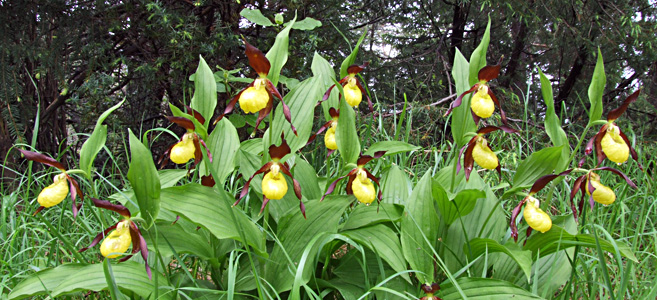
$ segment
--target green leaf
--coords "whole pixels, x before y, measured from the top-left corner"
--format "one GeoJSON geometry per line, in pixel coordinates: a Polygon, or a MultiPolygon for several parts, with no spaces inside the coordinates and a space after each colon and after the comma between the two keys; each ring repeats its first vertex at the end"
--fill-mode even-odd
{"type": "MultiPolygon", "coordinates": [[[[335,77],[335,73],[331,64],[327,60],[317,53],[315,52],[313,60],[311,65],[311,69],[314,77],[318,78],[316,84],[318,84],[322,93],[326,92],[330,86],[334,84],[335,77]]],[[[329,109],[333,107],[337,109],[339,108],[339,100],[338,96],[339,92],[339,89],[334,89],[331,93],[328,99],[321,103],[325,118],[328,121],[332,119],[329,113],[329,109]]]]}
{"type": "Polygon", "coordinates": [[[323,93],[316,77],[312,77],[303,81],[296,87],[289,92],[284,98],[285,103],[289,106],[290,110],[292,123],[295,124],[298,136],[294,134],[289,124],[284,117],[282,104],[277,105],[272,123],[263,139],[266,143],[263,145],[268,151],[269,134],[273,134],[271,142],[276,145],[280,144],[281,139],[280,136],[283,131],[286,140],[293,153],[305,146],[312,132],[312,128],[314,115],[314,108],[320,98],[321,99],[323,93]]]}
{"type": "Polygon", "coordinates": [[[554,171],[556,164],[559,160],[562,153],[562,148],[566,146],[551,147],[548,147],[532,154],[520,163],[514,176],[513,181],[513,187],[505,192],[502,198],[504,199],[512,195],[518,191],[531,187],[536,180],[542,176],[550,174],[554,171]]]}
{"type": "MultiPolygon", "coordinates": [[[[321,22],[315,19],[308,17],[306,17],[306,18],[300,21],[296,22],[295,23],[292,28],[294,29],[301,30],[312,30],[323,25],[322,24],[321,22]]],[[[289,25],[286,22],[285,26],[289,25]]]]}
{"type": "MultiPolygon", "coordinates": [[[[394,231],[385,225],[380,224],[376,225],[370,226],[342,232],[344,235],[356,241],[360,244],[365,246],[376,253],[385,261],[397,272],[403,272],[407,270],[406,266],[406,262],[403,256],[399,239],[394,231]]],[[[411,281],[408,273],[403,273],[401,276],[409,282],[411,281]]]]}
{"type": "Polygon", "coordinates": [[[384,222],[396,222],[401,219],[404,206],[392,204],[382,203],[379,205],[372,205],[368,206],[364,205],[359,205],[351,211],[347,220],[343,226],[342,230],[346,230],[364,227],[372,224],[376,224],[384,222]]]}
{"type": "MultiPolygon", "coordinates": [[[[532,265],[531,252],[529,251],[523,251],[516,243],[508,243],[504,245],[499,244],[497,241],[490,239],[480,238],[476,238],[469,241],[472,252],[471,259],[474,259],[483,254],[483,255],[499,252],[504,253],[514,260],[525,274],[527,281],[529,281],[531,272],[532,265]]],[[[467,245],[464,245],[464,252],[468,253],[467,245]]]]}
{"type": "MultiPolygon", "coordinates": [[[[523,249],[532,251],[533,258],[539,254],[543,256],[556,252],[557,249],[561,250],[580,245],[578,246],[596,248],[596,239],[593,235],[585,234],[580,234],[574,235],[569,233],[561,227],[554,224],[550,230],[542,234],[535,234],[528,239],[523,249]]],[[[621,255],[637,263],[639,262],[630,248],[625,243],[618,241],[610,241],[599,239],[602,250],[615,254],[617,248],[621,255]]]]}
{"type": "Polygon", "coordinates": [[[560,146],[565,145],[562,149],[561,155],[555,169],[558,173],[564,171],[569,164],[570,148],[567,136],[561,125],[561,121],[555,111],[552,87],[549,80],[539,68],[539,74],[540,78],[542,95],[546,105],[545,123],[546,132],[550,138],[554,146],[560,146]]]}
{"type": "Polygon", "coordinates": [[[206,128],[208,127],[213,116],[217,101],[217,91],[216,84],[213,73],[202,56],[199,56],[199,64],[195,74],[194,84],[195,88],[194,95],[191,101],[190,107],[197,111],[205,118],[205,123],[202,125],[206,128]]]}
{"type": "Polygon", "coordinates": [[[483,190],[467,189],[462,190],[457,194],[453,200],[450,200],[447,194],[441,186],[434,180],[432,191],[433,197],[436,201],[437,207],[441,214],[443,221],[448,225],[452,224],[459,217],[468,215],[474,208],[478,199],[486,198],[486,194],[483,190]]]}
{"type": "Polygon", "coordinates": [[[274,24],[257,9],[244,8],[240,13],[241,17],[242,16],[251,22],[256,24],[259,25],[267,27],[270,26],[274,26],[274,24]]]}
{"type": "Polygon", "coordinates": [[[224,191],[219,191],[196,184],[187,184],[187,185],[168,188],[162,190],[162,208],[172,211],[198,225],[207,228],[217,239],[223,239],[228,238],[243,242],[240,237],[239,230],[243,231],[248,243],[259,253],[266,256],[263,234],[253,222],[237,207],[232,207],[235,198],[224,191]],[[233,212],[239,224],[235,224],[231,215],[233,212]]]}
{"type": "Polygon", "coordinates": [[[131,160],[127,176],[135,193],[141,216],[144,220],[143,225],[145,229],[149,228],[157,217],[160,209],[160,195],[161,185],[157,170],[153,161],[151,153],[129,129],[129,133],[131,156],[131,160]]]}
{"type": "Polygon", "coordinates": [[[111,263],[109,258],[105,258],[103,261],[103,269],[104,273],[111,299],[116,300],[120,296],[122,296],[116,284],[114,275],[112,271],[111,263]]]}
{"type": "Polygon", "coordinates": [[[348,105],[346,101],[340,101],[340,113],[336,130],[336,141],[340,155],[345,163],[356,163],[357,160],[360,154],[361,149],[358,134],[356,130],[355,117],[354,109],[348,105]]]}
{"type": "Polygon", "coordinates": [[[213,158],[211,164],[219,178],[214,178],[215,182],[220,186],[223,186],[227,176],[235,169],[235,157],[240,145],[239,137],[237,131],[230,121],[225,118],[223,118],[214,129],[206,142],[207,147],[213,155],[213,158]]]}
{"type": "Polygon", "coordinates": [[[158,221],[155,226],[148,230],[148,234],[143,234],[150,251],[154,251],[156,232],[157,231],[158,248],[162,257],[169,257],[174,254],[166,241],[170,243],[178,254],[187,253],[194,255],[208,261],[214,259],[214,250],[206,237],[195,229],[196,225],[192,228],[185,228],[180,224],[184,222],[181,220],[174,224],[168,221],[158,221]]]}
{"type": "MultiPolygon", "coordinates": [[[[282,245],[276,244],[271,254],[272,260],[268,260],[265,266],[264,277],[279,294],[292,288],[294,280],[294,273],[305,248],[314,237],[323,233],[337,233],[337,225],[345,210],[353,200],[353,197],[341,196],[329,196],[323,201],[312,200],[305,203],[307,219],[297,210],[290,210],[278,223],[278,236],[282,245]],[[286,257],[291,259],[294,265],[290,265],[286,257]]],[[[302,277],[304,282],[308,282],[312,269],[312,264],[306,262],[302,277]]],[[[315,252],[311,252],[310,257],[316,257],[315,252]]]]}
{"type": "Polygon", "coordinates": [[[602,104],[602,98],[604,90],[606,83],[606,77],[604,69],[604,64],[602,55],[600,49],[598,49],[598,56],[592,79],[588,91],[588,96],[591,104],[589,112],[589,124],[600,119],[601,118],[603,109],[602,104]]]}
{"type": "Polygon", "coordinates": [[[377,142],[370,146],[364,154],[367,155],[372,155],[379,151],[386,151],[385,155],[392,155],[407,152],[414,151],[420,148],[420,147],[405,142],[399,141],[381,141],[377,142]]]}
{"type": "MultiPolygon", "coordinates": [[[[485,278],[462,277],[456,280],[468,299],[475,300],[491,300],[512,299],[516,300],[529,299],[543,299],[507,281],[485,278]]],[[[445,284],[441,284],[441,291],[438,295],[444,300],[452,300],[463,299],[454,285],[450,282],[445,284]]]]}
{"type": "Polygon", "coordinates": [[[80,152],[80,168],[86,173],[87,178],[91,178],[91,170],[95,157],[105,144],[107,135],[107,125],[102,124],[105,119],[115,110],[119,108],[123,104],[125,99],[114,106],[105,111],[98,119],[92,133],[82,146],[80,152]]]}
{"type": "MultiPolygon", "coordinates": [[[[474,132],[478,129],[472,117],[470,105],[471,95],[466,95],[463,99],[461,105],[453,110],[451,114],[451,123],[452,135],[459,148],[463,147],[469,140],[466,136],[467,133],[474,132]]],[[[459,95],[469,90],[471,86],[468,77],[470,64],[457,48],[454,61],[454,66],[452,70],[452,74],[456,87],[456,93],[459,95]]]]}
{"type": "Polygon", "coordinates": [[[428,170],[416,186],[407,202],[401,224],[401,243],[404,256],[410,265],[412,270],[421,271],[415,274],[421,282],[435,282],[433,277],[434,271],[433,251],[431,243],[437,239],[437,217],[434,206],[432,196],[432,183],[431,172],[428,170]]]}
{"type": "Polygon", "coordinates": [[[285,64],[288,58],[288,53],[289,35],[290,31],[296,20],[296,15],[285,28],[277,34],[274,44],[268,52],[267,51],[266,58],[270,61],[271,67],[267,77],[275,87],[278,83],[280,74],[282,68],[285,64]]]}
{"type": "Polygon", "coordinates": [[[347,68],[355,63],[359,48],[365,37],[368,31],[369,30],[364,30],[356,45],[352,50],[352,51],[348,57],[342,62],[340,70],[340,78],[344,78],[348,75],[347,68]]]}
{"type": "Polygon", "coordinates": [[[300,157],[295,160],[295,165],[293,169],[295,180],[296,178],[301,187],[302,195],[311,200],[318,199],[322,197],[322,192],[319,187],[318,177],[314,169],[310,164],[300,157]]]}
{"type": "Polygon", "coordinates": [[[470,59],[469,70],[469,85],[471,86],[479,82],[478,75],[479,70],[487,65],[486,58],[487,51],[490,41],[490,37],[491,21],[489,17],[486,29],[480,43],[471,55],[470,59]]]}
{"type": "Polygon", "coordinates": [[[410,192],[409,183],[407,178],[403,171],[399,169],[398,165],[392,165],[382,178],[382,202],[387,203],[401,204],[405,204],[409,196],[410,192]]]}
{"type": "MultiPolygon", "coordinates": [[[[64,264],[55,268],[43,270],[29,276],[16,286],[9,295],[9,299],[22,299],[50,293],[53,297],[62,296],[79,292],[88,291],[96,291],[107,290],[108,286],[103,269],[102,263],[89,265],[77,264],[64,264]]],[[[112,271],[117,286],[123,291],[130,291],[142,297],[146,298],[153,292],[155,280],[151,281],[145,271],[143,263],[139,263],[131,261],[121,263],[112,265],[112,271]]],[[[160,295],[168,299],[172,298],[172,293],[165,293],[169,289],[162,285],[160,295]]],[[[153,276],[158,276],[158,282],[167,282],[159,272],[153,272],[153,276]]]]}

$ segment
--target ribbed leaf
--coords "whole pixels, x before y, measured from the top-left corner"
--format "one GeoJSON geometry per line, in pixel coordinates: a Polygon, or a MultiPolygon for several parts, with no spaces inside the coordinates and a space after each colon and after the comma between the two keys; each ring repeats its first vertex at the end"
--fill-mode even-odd
{"type": "MultiPolygon", "coordinates": [[[[518,300],[527,299],[544,299],[508,282],[496,279],[480,278],[465,277],[457,279],[459,285],[467,297],[472,300],[487,300],[510,299],[518,300]]],[[[452,283],[446,283],[448,284],[441,285],[442,289],[439,295],[443,300],[462,299],[464,298],[462,297],[452,283]]]]}
{"type": "MultiPolygon", "coordinates": [[[[89,265],[77,264],[64,264],[52,269],[48,269],[35,273],[28,277],[16,286],[9,295],[9,299],[20,299],[48,294],[47,290],[55,297],[83,291],[97,291],[106,290],[108,287],[103,268],[102,263],[89,265]]],[[[142,297],[148,297],[154,290],[154,281],[149,280],[148,276],[144,270],[144,264],[131,261],[121,263],[112,265],[112,272],[116,283],[120,290],[131,291],[142,297]]],[[[169,289],[162,287],[163,291],[160,292],[160,296],[170,299],[173,294],[164,292],[169,289]]],[[[153,276],[158,276],[158,282],[167,282],[158,272],[154,272],[153,276]]]]}
{"type": "Polygon", "coordinates": [[[386,151],[385,156],[390,155],[407,152],[413,151],[419,149],[420,147],[407,143],[400,141],[380,141],[382,142],[377,142],[370,146],[364,154],[372,156],[375,153],[379,151],[386,151]]]}
{"type": "Polygon", "coordinates": [[[552,173],[556,167],[562,153],[562,148],[567,146],[563,145],[564,146],[552,147],[548,147],[533,153],[527,158],[520,163],[514,176],[513,181],[513,188],[506,191],[505,192],[502,198],[506,198],[521,190],[527,189],[533,185],[536,180],[542,176],[547,175],[552,173]]]}
{"type": "Polygon", "coordinates": [[[161,185],[157,170],[153,161],[151,153],[129,129],[129,134],[131,154],[131,160],[129,170],[127,176],[134,191],[141,216],[144,220],[143,225],[144,229],[148,229],[157,217],[160,209],[160,195],[161,185]]]}
{"type": "Polygon", "coordinates": [[[387,203],[401,204],[405,204],[409,196],[410,192],[409,183],[407,178],[403,171],[400,170],[398,166],[392,165],[382,179],[382,202],[387,203]]]}
{"type": "Polygon", "coordinates": [[[115,110],[121,106],[125,100],[124,100],[105,111],[98,119],[94,129],[92,133],[82,146],[80,152],[80,167],[86,174],[87,178],[91,178],[91,170],[95,157],[105,144],[107,135],[107,125],[102,124],[107,117],[115,110]]]}
{"type": "Polygon", "coordinates": [[[213,156],[212,165],[218,177],[214,179],[218,186],[223,186],[226,178],[235,169],[235,159],[237,151],[241,145],[237,131],[230,121],[224,118],[217,125],[209,136],[206,144],[213,156]]]}
{"type": "MultiPolygon", "coordinates": [[[[331,64],[324,58],[316,52],[311,65],[311,69],[314,77],[318,78],[317,84],[321,86],[321,90],[324,92],[332,85],[334,84],[335,77],[335,73],[331,64]]],[[[332,119],[329,113],[329,109],[332,107],[338,109],[339,107],[338,97],[339,93],[338,89],[334,88],[330,95],[328,99],[322,102],[322,109],[324,113],[325,120],[328,121],[332,119]]]]}
{"type": "MultiPolygon", "coordinates": [[[[207,238],[194,228],[185,228],[180,224],[184,222],[181,220],[174,224],[170,222],[157,222],[157,232],[158,248],[162,257],[168,257],[173,255],[170,244],[178,254],[185,253],[192,254],[205,260],[210,260],[214,258],[213,250],[208,242],[207,238]]],[[[154,251],[156,232],[154,227],[150,229],[148,234],[143,233],[150,250],[154,251]],[[153,239],[150,238],[152,235],[153,239]]]]}
{"type": "Polygon", "coordinates": [[[568,161],[570,154],[570,148],[567,136],[561,125],[561,121],[557,115],[556,115],[554,103],[552,86],[549,80],[539,68],[542,95],[546,106],[545,122],[544,122],[546,131],[554,146],[560,146],[565,145],[562,149],[560,158],[555,169],[557,173],[565,170],[569,162],[568,161]]]}
{"type": "Polygon", "coordinates": [[[471,55],[470,59],[469,70],[469,85],[471,86],[479,82],[478,76],[479,70],[483,68],[487,65],[486,58],[487,51],[490,41],[490,37],[491,21],[489,17],[485,32],[480,43],[471,55]]]}
{"type": "Polygon", "coordinates": [[[589,124],[600,119],[601,118],[603,109],[602,104],[602,98],[604,90],[606,83],[606,76],[604,70],[604,63],[602,55],[600,49],[598,49],[598,56],[592,79],[588,91],[588,95],[590,103],[589,116],[589,124]]]}
{"type": "Polygon", "coordinates": [[[199,112],[205,119],[204,127],[208,127],[209,123],[212,119],[217,102],[217,91],[216,84],[213,73],[202,56],[199,55],[199,64],[196,71],[194,81],[195,90],[190,107],[199,112]]]}
{"type": "MultiPolygon", "coordinates": [[[[452,135],[458,146],[459,149],[469,141],[465,133],[474,132],[478,129],[472,117],[470,105],[471,95],[466,95],[463,99],[461,105],[453,110],[451,114],[451,123],[452,135]]],[[[469,82],[469,64],[467,60],[457,48],[454,60],[454,66],[452,70],[452,75],[456,88],[456,93],[459,95],[470,89],[471,86],[469,82]]]]}
{"type": "Polygon", "coordinates": [[[376,205],[365,206],[367,205],[359,205],[351,211],[347,220],[343,226],[343,230],[353,229],[367,226],[371,224],[375,224],[385,222],[396,222],[402,217],[403,207],[404,206],[392,204],[383,203],[378,206],[376,205]]]}
{"type": "Polygon", "coordinates": [[[289,34],[296,21],[296,14],[295,18],[289,22],[285,28],[277,34],[274,44],[268,52],[267,51],[266,57],[270,62],[271,68],[267,77],[273,84],[275,87],[278,83],[282,67],[286,64],[288,57],[289,34]]]}
{"type": "Polygon", "coordinates": [[[176,213],[198,225],[204,227],[210,231],[213,235],[219,239],[229,238],[243,242],[240,237],[239,230],[243,231],[249,245],[261,254],[266,255],[263,234],[247,216],[243,214],[238,207],[231,206],[234,201],[234,197],[223,191],[217,191],[211,188],[202,186],[197,184],[187,184],[187,185],[168,188],[162,190],[162,207],[176,213]],[[233,212],[239,224],[235,224],[231,215],[233,212]]]}
{"type": "Polygon", "coordinates": [[[340,114],[336,131],[336,141],[341,157],[345,163],[355,163],[360,153],[361,149],[358,134],[356,130],[354,109],[348,105],[346,101],[340,101],[340,114]]]}
{"type": "Polygon", "coordinates": [[[313,167],[307,162],[303,159],[299,157],[295,161],[295,165],[293,169],[293,175],[298,181],[301,187],[302,195],[308,199],[313,200],[318,199],[322,196],[322,192],[319,187],[318,177],[313,167]]]}
{"type": "Polygon", "coordinates": [[[452,224],[459,217],[468,215],[473,210],[478,199],[486,198],[486,194],[483,190],[467,189],[459,191],[453,200],[449,199],[446,193],[440,185],[434,181],[433,186],[433,197],[436,201],[437,207],[441,214],[444,222],[448,225],[452,224]]]}
{"type": "MultiPolygon", "coordinates": [[[[525,275],[528,282],[530,280],[531,268],[532,266],[531,251],[523,251],[516,243],[509,243],[506,245],[501,245],[496,241],[491,239],[475,238],[470,241],[470,245],[472,253],[471,259],[474,259],[479,256],[486,253],[494,253],[499,252],[504,253],[513,259],[521,269],[525,275]]],[[[468,253],[468,248],[463,251],[468,253]]]]}
{"type": "Polygon", "coordinates": [[[343,78],[348,75],[347,68],[356,63],[356,57],[358,53],[359,48],[365,37],[368,31],[369,30],[364,30],[356,45],[352,50],[352,51],[348,57],[342,62],[340,70],[340,78],[343,78]]]}
{"type": "Polygon", "coordinates": [[[244,17],[251,22],[256,24],[259,25],[267,27],[268,26],[274,26],[274,24],[266,17],[261,13],[259,9],[255,9],[245,8],[240,13],[240,15],[244,17]]]}
{"type": "MultiPolygon", "coordinates": [[[[277,293],[281,293],[292,288],[294,280],[294,272],[306,246],[315,236],[321,233],[336,233],[338,222],[347,206],[353,201],[353,197],[339,196],[329,196],[322,202],[314,200],[306,202],[306,220],[299,211],[291,210],[280,220],[278,227],[278,237],[283,245],[282,249],[277,243],[270,256],[275,259],[266,261],[264,276],[266,280],[270,283],[277,293]],[[295,264],[294,266],[290,266],[284,252],[290,257],[295,264]]],[[[306,262],[302,280],[306,283],[310,276],[313,264],[306,262]]],[[[310,257],[314,258],[316,252],[311,252],[310,257]]]]}
{"type": "MultiPolygon", "coordinates": [[[[342,232],[346,236],[358,242],[376,253],[384,260],[397,272],[402,272],[406,270],[406,262],[403,255],[399,239],[394,231],[385,225],[379,224],[377,225],[369,226],[342,232]]],[[[405,279],[410,282],[410,278],[407,272],[401,275],[405,279]]]]}
{"type": "Polygon", "coordinates": [[[421,282],[433,282],[434,267],[432,245],[433,241],[437,239],[437,218],[432,197],[432,183],[431,172],[428,170],[416,186],[407,202],[401,224],[401,243],[404,256],[410,265],[411,269],[421,271],[415,274],[421,282]]]}

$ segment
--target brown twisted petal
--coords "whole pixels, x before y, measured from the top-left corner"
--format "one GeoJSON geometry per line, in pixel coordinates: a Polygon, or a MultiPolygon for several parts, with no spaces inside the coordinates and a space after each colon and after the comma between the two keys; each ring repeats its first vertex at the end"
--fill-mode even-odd
{"type": "Polygon", "coordinates": [[[35,152],[25,150],[21,149],[18,149],[23,155],[26,159],[33,161],[34,161],[45,164],[49,166],[51,166],[61,170],[61,171],[65,171],[65,167],[61,163],[54,159],[43,154],[35,152]]]}
{"type": "Polygon", "coordinates": [[[131,214],[129,210],[124,206],[120,204],[112,204],[111,202],[104,200],[97,199],[92,197],[91,199],[93,203],[96,207],[102,208],[116,212],[125,217],[130,218],[131,214]]]}
{"type": "Polygon", "coordinates": [[[638,90],[626,98],[622,104],[617,108],[609,112],[607,118],[608,121],[613,121],[620,117],[627,109],[631,103],[635,102],[637,100],[641,90],[638,90]]]}
{"type": "Polygon", "coordinates": [[[478,80],[483,81],[487,82],[491,80],[496,79],[499,75],[501,67],[500,63],[497,65],[488,65],[479,70],[478,75],[478,80]]]}
{"type": "Polygon", "coordinates": [[[245,52],[248,58],[250,66],[260,75],[261,74],[268,75],[271,66],[269,61],[263,52],[249,43],[243,38],[246,47],[245,52]]]}

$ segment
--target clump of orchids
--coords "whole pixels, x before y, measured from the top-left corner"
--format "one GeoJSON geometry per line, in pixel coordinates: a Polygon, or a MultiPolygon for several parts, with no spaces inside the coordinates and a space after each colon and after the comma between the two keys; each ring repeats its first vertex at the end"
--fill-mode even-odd
{"type": "Polygon", "coordinates": [[[361,155],[357,161],[357,167],[353,169],[346,175],[340,177],[332,183],[329,186],[326,192],[322,197],[320,201],[323,201],[323,199],[334,191],[338,182],[347,177],[349,178],[346,188],[347,195],[354,195],[358,201],[366,205],[370,205],[376,198],[379,203],[381,200],[381,195],[382,195],[378,178],[376,177],[365,168],[365,164],[375,158],[378,158],[384,155],[386,151],[377,151],[373,156],[365,155],[361,155]],[[378,195],[372,182],[376,183],[379,188],[378,195]]]}
{"type": "Polygon", "coordinates": [[[151,270],[148,264],[148,252],[147,245],[137,225],[131,218],[131,213],[125,206],[118,204],[113,204],[108,201],[92,198],[93,203],[97,207],[113,211],[120,214],[124,219],[111,226],[100,233],[93,239],[90,245],[79,250],[78,252],[83,252],[99,243],[104,238],[100,246],[101,255],[108,258],[115,258],[124,255],[119,261],[122,262],[131,258],[135,253],[140,252],[145,262],[145,269],[150,279],[151,277],[151,270]],[[130,254],[125,254],[132,243],[132,250],[130,254]]]}
{"type": "Polygon", "coordinates": [[[332,107],[328,110],[331,117],[331,120],[322,125],[317,132],[310,137],[307,143],[307,145],[313,142],[317,136],[323,132],[328,128],[324,136],[324,143],[327,149],[329,150],[327,156],[330,156],[338,148],[336,140],[336,130],[338,122],[339,115],[339,111],[332,107]]]}
{"type": "Polygon", "coordinates": [[[478,73],[479,82],[474,84],[469,90],[459,95],[455,101],[450,106],[450,107],[445,114],[446,117],[455,108],[460,106],[464,97],[470,93],[474,93],[470,102],[471,111],[476,124],[477,124],[481,118],[485,119],[491,117],[495,110],[496,105],[500,110],[501,119],[504,124],[507,124],[506,116],[501,106],[501,101],[494,95],[489,86],[488,82],[498,77],[501,69],[501,58],[497,65],[489,65],[482,68],[478,73]]]}
{"type": "MultiPolygon", "coordinates": [[[[499,130],[501,130],[507,133],[517,133],[518,131],[512,128],[503,125],[498,127],[494,126],[487,126],[478,130],[476,135],[459,151],[459,158],[465,150],[464,162],[466,181],[468,181],[473,168],[475,161],[480,167],[491,170],[493,169],[497,170],[501,181],[501,167],[498,159],[495,153],[491,149],[489,145],[489,141],[483,136],[489,133],[499,130]]],[[[457,162],[457,173],[459,172],[461,167],[459,159],[457,162]]]]}
{"type": "Polygon", "coordinates": [[[298,181],[292,176],[288,162],[281,162],[281,159],[291,152],[291,149],[287,143],[283,135],[281,135],[282,142],[279,146],[271,145],[268,150],[271,160],[264,165],[251,176],[245,184],[238,199],[233,205],[237,205],[248,193],[250,184],[254,177],[259,174],[264,173],[262,183],[263,203],[260,212],[261,214],[270,200],[280,200],[287,194],[288,186],[283,174],[291,178],[293,182],[293,186],[295,194],[300,202],[300,209],[305,219],[305,206],[302,201],[301,187],[298,181]]]}
{"type": "Polygon", "coordinates": [[[76,201],[76,196],[80,195],[81,201],[85,200],[77,182],[77,181],[67,174],[67,171],[63,164],[58,161],[43,154],[25,150],[18,149],[26,159],[44,164],[59,169],[61,173],[58,174],[53,177],[53,183],[42,190],[37,197],[37,201],[41,206],[33,213],[35,215],[45,208],[49,208],[62,202],[69,193],[69,185],[71,194],[73,216],[76,217],[83,203],[77,204],[76,201]]]}
{"type": "MultiPolygon", "coordinates": [[[[167,149],[163,155],[164,158],[168,153],[171,161],[177,164],[186,164],[189,160],[194,159],[194,167],[202,160],[201,143],[207,150],[207,147],[204,142],[195,131],[196,127],[193,121],[185,117],[167,116],[166,118],[171,122],[187,130],[186,132],[179,141],[167,149]]],[[[187,107],[188,110],[197,121],[201,124],[205,124],[205,119],[197,112],[189,107],[187,107]]],[[[212,155],[208,150],[208,158],[212,161],[212,155]]]]}
{"type": "Polygon", "coordinates": [[[296,129],[292,123],[290,109],[285,103],[280,93],[267,77],[271,68],[271,64],[263,52],[250,44],[244,39],[246,48],[245,53],[248,58],[250,66],[258,73],[259,77],[246,87],[239,92],[229,103],[226,107],[223,114],[218,117],[214,122],[215,124],[232,111],[239,100],[240,106],[245,113],[258,113],[258,117],[255,126],[256,130],[262,121],[271,111],[273,107],[273,97],[277,98],[281,101],[285,118],[290,124],[295,135],[297,135],[296,129]]]}
{"type": "MultiPolygon", "coordinates": [[[[628,138],[614,122],[626,111],[630,104],[636,101],[640,93],[639,89],[625,99],[621,106],[609,112],[607,118],[607,123],[602,126],[597,134],[592,138],[588,142],[585,149],[585,154],[588,155],[595,149],[598,166],[606,158],[620,165],[629,159],[630,153],[634,160],[638,160],[638,156],[636,152],[631,146],[628,138]]],[[[579,163],[580,168],[584,162],[585,157],[579,163]]],[[[638,168],[643,169],[640,163],[638,168]]]]}
{"type": "MultiPolygon", "coordinates": [[[[370,98],[365,92],[363,87],[356,77],[356,75],[366,68],[369,64],[369,62],[366,62],[362,65],[352,65],[347,68],[348,75],[343,78],[338,82],[343,88],[344,96],[346,101],[348,105],[353,107],[357,107],[362,101],[363,94],[365,94],[368,104],[369,110],[373,112],[373,105],[370,98]]],[[[328,99],[330,95],[332,90],[336,86],[334,84],[327,90],[322,99],[318,104],[328,99]]]]}

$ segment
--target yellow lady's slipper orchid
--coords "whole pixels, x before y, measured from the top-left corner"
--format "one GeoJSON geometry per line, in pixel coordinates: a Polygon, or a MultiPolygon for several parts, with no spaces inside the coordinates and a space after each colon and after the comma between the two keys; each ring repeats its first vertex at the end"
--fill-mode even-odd
{"type": "Polygon", "coordinates": [[[615,192],[610,188],[604,185],[600,181],[600,176],[592,172],[588,175],[588,180],[585,184],[586,195],[592,196],[589,187],[589,182],[594,189],[592,197],[594,201],[604,205],[609,205],[616,201],[616,197],[615,192]]]}
{"type": "Polygon", "coordinates": [[[481,118],[489,118],[493,113],[495,109],[495,104],[492,99],[488,92],[489,89],[487,85],[483,84],[478,87],[477,92],[475,92],[471,100],[471,108],[475,115],[481,118]]]}
{"type": "Polygon", "coordinates": [[[346,103],[353,107],[357,107],[362,100],[362,93],[360,89],[357,84],[355,76],[350,74],[347,84],[343,87],[346,103]]]}
{"type": "Polygon", "coordinates": [[[269,94],[266,89],[266,78],[256,78],[253,86],[249,87],[243,92],[241,94],[239,98],[239,103],[241,107],[245,113],[254,113],[258,112],[266,107],[269,101],[269,94]]]}
{"type": "Polygon", "coordinates": [[[625,162],[629,157],[630,152],[628,144],[626,143],[620,135],[620,130],[618,126],[612,123],[607,127],[606,131],[601,140],[601,146],[602,150],[609,159],[614,162],[620,164],[625,162]]]}
{"type": "Polygon", "coordinates": [[[358,201],[364,204],[369,205],[373,202],[376,197],[376,192],[373,184],[371,180],[367,176],[366,172],[362,168],[358,173],[356,177],[353,181],[351,187],[354,195],[358,201]]]}
{"type": "Polygon", "coordinates": [[[488,147],[486,138],[480,137],[475,144],[472,152],[472,156],[474,160],[477,164],[483,168],[491,170],[495,169],[499,166],[499,162],[497,157],[493,151],[488,147]]]}
{"type": "Polygon", "coordinates": [[[46,208],[51,207],[60,203],[65,199],[69,192],[69,188],[65,173],[62,173],[53,177],[54,183],[47,187],[42,190],[39,195],[37,199],[38,203],[42,206],[46,208]]]}
{"type": "Polygon", "coordinates": [[[336,126],[331,126],[327,131],[324,138],[325,146],[330,150],[336,150],[337,148],[337,144],[335,136],[336,128],[336,126]]]}
{"type": "Polygon", "coordinates": [[[170,158],[174,163],[179,164],[185,164],[190,160],[195,158],[195,154],[196,148],[193,141],[194,137],[192,136],[196,133],[188,133],[190,132],[184,134],[182,140],[175,144],[171,150],[170,154],[170,158]]]}
{"type": "Polygon", "coordinates": [[[551,218],[541,209],[540,209],[538,200],[528,195],[528,197],[523,214],[525,220],[529,226],[535,230],[539,231],[544,233],[551,229],[552,223],[551,218]]]}
{"type": "Polygon", "coordinates": [[[276,200],[280,199],[287,193],[288,189],[287,183],[285,179],[280,172],[280,164],[275,164],[271,166],[270,170],[264,177],[262,181],[262,189],[263,195],[269,199],[276,200]]]}
{"type": "Polygon", "coordinates": [[[118,223],[116,229],[114,230],[105,238],[100,247],[100,251],[103,256],[109,258],[115,258],[121,255],[127,251],[132,241],[129,229],[129,221],[125,220],[118,223]]]}

